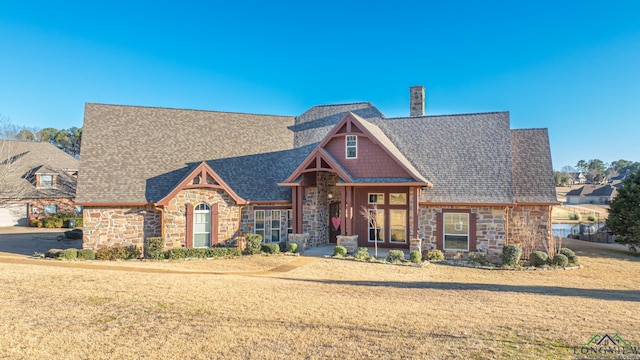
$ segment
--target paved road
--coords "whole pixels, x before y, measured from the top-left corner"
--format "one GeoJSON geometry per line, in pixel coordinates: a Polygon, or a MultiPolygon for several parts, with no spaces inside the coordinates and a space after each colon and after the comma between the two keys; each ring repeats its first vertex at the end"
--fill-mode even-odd
{"type": "Polygon", "coordinates": [[[19,227],[4,227],[0,229],[0,252],[31,256],[36,252],[43,253],[53,248],[59,249],[74,248],[82,248],[82,240],[67,240],[57,241],[58,235],[63,235],[67,229],[50,229],[19,227]]]}

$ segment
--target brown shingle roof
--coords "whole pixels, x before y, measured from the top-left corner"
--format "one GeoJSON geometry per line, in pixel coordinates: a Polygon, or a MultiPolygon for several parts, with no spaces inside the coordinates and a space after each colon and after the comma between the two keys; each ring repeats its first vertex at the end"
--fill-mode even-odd
{"type": "Polygon", "coordinates": [[[85,108],[81,162],[78,185],[77,203],[143,203],[160,200],[184,175],[186,164],[291,149],[294,135],[286,128],[294,124],[294,117],[147,107],[96,104],[88,103],[85,108]],[[152,181],[159,178],[164,181],[152,181]]]}
{"type": "Polygon", "coordinates": [[[514,194],[516,202],[539,203],[557,203],[557,198],[555,188],[548,133],[547,129],[520,129],[511,131],[511,144],[513,163],[513,172],[514,194]]]}
{"type": "Polygon", "coordinates": [[[5,198],[9,197],[13,198],[17,194],[21,198],[75,197],[76,179],[68,174],[66,170],[75,171],[79,166],[79,161],[53,145],[45,142],[28,142],[8,140],[0,140],[0,186],[0,197],[5,198]],[[57,186],[53,188],[37,188],[35,182],[35,174],[57,174],[57,186]]]}

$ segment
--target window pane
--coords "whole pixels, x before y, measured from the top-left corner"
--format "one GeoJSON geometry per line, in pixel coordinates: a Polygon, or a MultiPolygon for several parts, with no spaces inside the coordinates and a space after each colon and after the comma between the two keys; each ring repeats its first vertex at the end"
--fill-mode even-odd
{"type": "Polygon", "coordinates": [[[47,214],[56,214],[57,212],[57,205],[45,205],[44,208],[44,213],[47,214]]]}
{"type": "MultiPolygon", "coordinates": [[[[375,225],[374,221],[370,221],[368,225],[369,229],[369,241],[374,241],[376,240],[375,236],[377,236],[377,242],[384,242],[384,210],[378,210],[375,219],[375,225]]],[[[375,212],[372,208],[369,211],[370,216],[373,217],[375,212]]]]}
{"type": "Polygon", "coordinates": [[[350,135],[348,136],[346,136],[346,142],[347,146],[356,146],[357,139],[356,136],[350,135]]]}
{"type": "Polygon", "coordinates": [[[384,194],[382,193],[370,193],[368,194],[369,200],[369,204],[384,204],[384,194]]]}
{"type": "Polygon", "coordinates": [[[354,147],[348,147],[347,150],[347,158],[355,158],[357,157],[356,148],[354,147]]]}
{"type": "Polygon", "coordinates": [[[271,227],[274,228],[280,228],[280,212],[278,209],[277,211],[273,210],[271,212],[271,227]]]}
{"type": "Polygon", "coordinates": [[[272,229],[271,234],[271,242],[279,242],[280,240],[280,230],[276,230],[272,229]]]}
{"type": "Polygon", "coordinates": [[[261,235],[263,243],[264,241],[264,230],[255,230],[255,233],[261,235]]]}
{"type": "Polygon", "coordinates": [[[406,210],[390,210],[391,230],[391,242],[397,242],[402,243],[406,242],[406,221],[407,223],[406,214],[406,210]]]}
{"type": "Polygon", "coordinates": [[[256,233],[258,233],[257,230],[260,229],[264,229],[265,226],[264,221],[264,211],[262,210],[256,210],[255,213],[255,221],[254,225],[256,233]]]}
{"type": "Polygon", "coordinates": [[[41,175],[40,178],[40,186],[44,187],[47,186],[52,186],[52,175],[41,175]]]}
{"type": "Polygon", "coordinates": [[[407,194],[405,193],[390,193],[389,196],[389,200],[390,204],[395,205],[406,205],[407,203],[407,194]]]}
{"type": "Polygon", "coordinates": [[[450,250],[468,250],[468,236],[446,235],[445,234],[444,243],[444,248],[450,250]]]}
{"type": "Polygon", "coordinates": [[[209,245],[209,234],[194,234],[194,239],[193,246],[196,247],[208,247],[209,245]]]}

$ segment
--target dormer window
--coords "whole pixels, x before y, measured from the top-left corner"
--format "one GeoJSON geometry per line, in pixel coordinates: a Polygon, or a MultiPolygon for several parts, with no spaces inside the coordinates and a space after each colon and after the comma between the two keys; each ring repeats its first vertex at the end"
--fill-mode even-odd
{"type": "Polygon", "coordinates": [[[39,182],[38,186],[41,187],[53,187],[53,175],[40,175],[39,178],[39,182]]]}
{"type": "Polygon", "coordinates": [[[357,136],[355,135],[347,135],[345,144],[346,146],[346,158],[349,159],[353,159],[357,158],[357,136]]]}

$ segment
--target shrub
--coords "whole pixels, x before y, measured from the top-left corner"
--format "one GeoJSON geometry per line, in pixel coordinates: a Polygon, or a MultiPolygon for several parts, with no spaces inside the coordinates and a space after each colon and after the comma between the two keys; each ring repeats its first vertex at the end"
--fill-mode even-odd
{"type": "Polygon", "coordinates": [[[95,252],[91,249],[80,249],[82,250],[78,250],[77,255],[78,258],[84,260],[95,260],[95,252]]]}
{"type": "Polygon", "coordinates": [[[569,216],[569,220],[580,220],[580,214],[576,213],[574,214],[570,214],[569,216]]]}
{"type": "Polygon", "coordinates": [[[43,221],[39,219],[31,219],[29,222],[30,226],[32,227],[36,227],[40,228],[43,227],[43,221]]]}
{"type": "Polygon", "coordinates": [[[279,244],[275,243],[268,243],[262,245],[261,250],[263,253],[270,254],[276,254],[280,253],[280,249],[279,244]]]}
{"type": "Polygon", "coordinates": [[[343,257],[347,255],[347,249],[343,246],[339,245],[334,248],[333,256],[338,257],[343,257]]]}
{"type": "Polygon", "coordinates": [[[410,252],[410,261],[413,263],[421,263],[422,261],[422,256],[421,252],[417,250],[414,250],[410,252]]]}
{"type": "Polygon", "coordinates": [[[144,258],[149,259],[160,260],[165,258],[164,250],[165,244],[165,240],[161,237],[149,237],[145,239],[144,246],[144,258]]]}
{"type": "Polygon", "coordinates": [[[589,215],[587,218],[588,221],[594,222],[596,219],[596,217],[592,215],[589,215]]]}
{"type": "Polygon", "coordinates": [[[166,253],[166,257],[169,259],[185,259],[187,254],[187,249],[185,248],[170,248],[166,253]]]}
{"type": "Polygon", "coordinates": [[[398,262],[404,260],[405,260],[405,255],[402,249],[394,249],[390,250],[387,257],[387,261],[392,262],[398,262]]]}
{"type": "Polygon", "coordinates": [[[574,251],[568,248],[562,248],[559,250],[559,254],[561,254],[567,257],[568,261],[568,263],[574,265],[574,264],[578,264],[578,258],[574,251]]]}
{"type": "Polygon", "coordinates": [[[502,251],[502,264],[508,266],[517,266],[519,261],[522,254],[522,247],[518,245],[504,245],[502,251]]]}
{"type": "Polygon", "coordinates": [[[81,239],[83,238],[83,231],[80,229],[73,229],[75,230],[65,231],[64,234],[65,238],[70,240],[81,239]]]}
{"type": "Polygon", "coordinates": [[[52,217],[48,217],[43,219],[43,224],[45,228],[62,228],[63,224],[63,219],[53,216],[52,217]]]}
{"type": "Polygon", "coordinates": [[[566,256],[562,254],[556,254],[553,259],[553,264],[556,266],[561,267],[565,267],[567,266],[569,262],[567,256],[566,256]]]}
{"type": "Polygon", "coordinates": [[[468,256],[468,260],[473,263],[481,265],[485,265],[490,263],[485,257],[484,253],[480,252],[470,252],[468,256]]]}
{"type": "Polygon", "coordinates": [[[77,251],[79,250],[72,248],[68,249],[66,249],[61,251],[58,256],[59,259],[68,260],[73,260],[77,259],[77,251]]]}
{"type": "Polygon", "coordinates": [[[287,251],[287,242],[283,241],[281,241],[278,243],[280,252],[283,253],[287,251]]]}
{"type": "Polygon", "coordinates": [[[201,259],[208,258],[235,257],[241,256],[240,250],[236,247],[214,247],[212,248],[175,248],[169,249],[166,253],[166,257],[173,260],[178,259],[193,258],[197,258],[201,259]]]}
{"type": "Polygon", "coordinates": [[[101,260],[112,260],[131,259],[135,259],[140,257],[142,253],[139,248],[134,245],[124,247],[115,247],[99,249],[95,255],[96,259],[101,260]]]}
{"type": "Polygon", "coordinates": [[[359,247],[356,251],[354,255],[356,259],[361,260],[367,260],[372,257],[369,255],[369,251],[368,248],[364,247],[359,247]]]}
{"type": "Polygon", "coordinates": [[[289,242],[288,244],[287,242],[287,252],[292,253],[298,253],[299,249],[299,247],[297,243],[293,242],[289,242]]]}
{"type": "Polygon", "coordinates": [[[59,255],[63,250],[61,249],[50,249],[45,253],[45,257],[48,258],[57,258],[59,255]]]}
{"type": "Polygon", "coordinates": [[[547,264],[548,258],[548,254],[541,251],[535,251],[530,254],[529,260],[531,265],[536,267],[541,266],[547,264]]]}
{"type": "Polygon", "coordinates": [[[245,253],[250,255],[252,254],[256,254],[260,253],[261,247],[261,243],[263,238],[262,235],[258,234],[246,234],[245,236],[246,244],[245,253]]]}
{"type": "Polygon", "coordinates": [[[444,255],[441,250],[437,249],[436,249],[429,251],[427,254],[427,260],[430,261],[440,261],[444,260],[444,255]]]}

